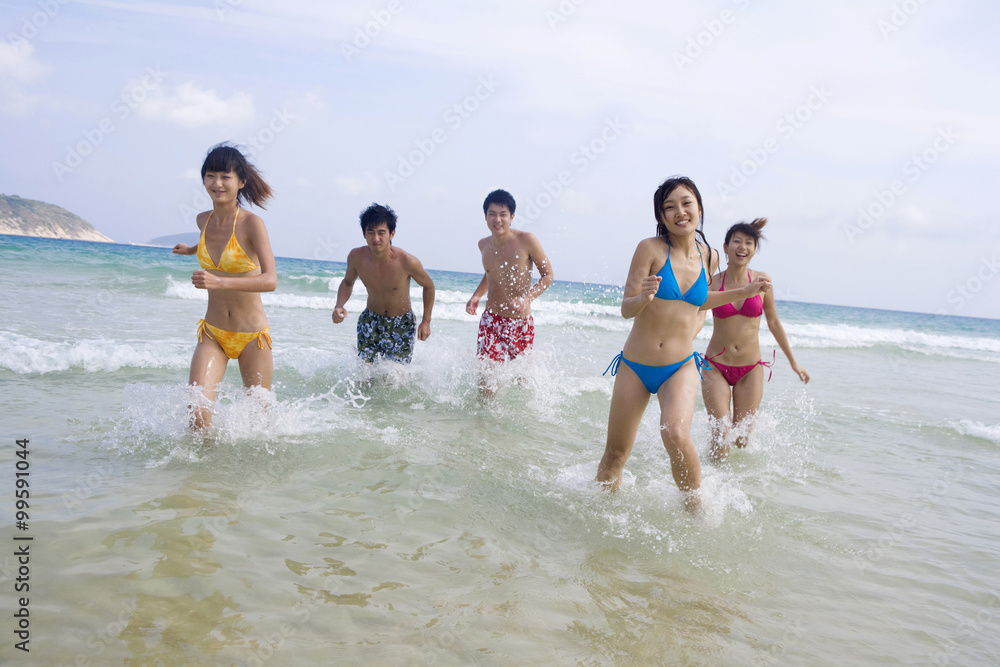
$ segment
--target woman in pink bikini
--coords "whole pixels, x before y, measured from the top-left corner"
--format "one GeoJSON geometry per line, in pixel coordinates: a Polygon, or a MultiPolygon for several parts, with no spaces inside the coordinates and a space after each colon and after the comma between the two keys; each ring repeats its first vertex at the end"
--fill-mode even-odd
{"type": "MultiPolygon", "coordinates": [[[[259,293],[276,289],[276,267],[265,225],[260,217],[241,208],[241,203],[247,202],[260,208],[272,195],[271,189],[254,166],[234,147],[221,143],[210,150],[201,168],[203,183],[213,203],[213,209],[199,214],[196,219],[201,235],[197,247],[179,243],[172,249],[175,254],[196,255],[201,268],[193,272],[192,281],[196,288],[208,290],[208,305],[205,318],[198,323],[198,342],[191,363],[189,384],[199,386],[209,401],[214,401],[217,387],[224,375],[229,359],[237,359],[245,388],[259,386],[270,390],[273,373],[273,359],[267,319],[259,293]]],[[[191,426],[203,429],[211,424],[212,410],[203,406],[191,406],[191,426]]]]}
{"type": "MultiPolygon", "coordinates": [[[[764,366],[770,370],[773,362],[763,362],[758,339],[761,314],[766,317],[768,328],[798,376],[806,384],[810,379],[808,373],[796,362],[776,310],[773,290],[743,300],[713,308],[713,332],[705,356],[710,365],[703,372],[702,395],[710,420],[713,458],[724,461],[730,449],[725,440],[729,429],[726,423],[732,405],[731,421],[733,426],[742,429],[735,441],[736,447],[745,448],[755,414],[762,398],[764,366]]],[[[735,224],[727,231],[723,248],[729,265],[713,278],[713,283],[718,282],[720,291],[739,289],[749,285],[758,275],[770,279],[766,273],[751,270],[747,267],[758,248],[766,218],[758,218],[749,224],[742,222],[735,224]]]]}

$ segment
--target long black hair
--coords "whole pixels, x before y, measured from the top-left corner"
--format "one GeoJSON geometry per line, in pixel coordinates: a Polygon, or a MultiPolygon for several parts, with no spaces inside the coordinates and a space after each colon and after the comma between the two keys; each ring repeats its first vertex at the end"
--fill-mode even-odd
{"type": "Polygon", "coordinates": [[[205,159],[201,168],[202,180],[207,172],[234,172],[240,180],[244,181],[244,187],[240,189],[237,195],[237,204],[248,202],[253,205],[265,209],[264,203],[273,196],[272,189],[264,180],[257,168],[249,162],[238,148],[230,144],[223,142],[211,148],[205,159]]]}
{"type": "Polygon", "coordinates": [[[654,215],[657,222],[656,229],[656,235],[664,238],[665,242],[670,245],[669,231],[663,221],[662,214],[662,209],[664,202],[677,187],[683,186],[693,193],[697,201],[699,212],[699,221],[695,232],[701,236],[701,240],[708,249],[709,259],[709,268],[712,264],[711,260],[713,251],[703,231],[704,213],[701,193],[690,178],[683,176],[674,176],[663,182],[654,193],[654,215]]]}

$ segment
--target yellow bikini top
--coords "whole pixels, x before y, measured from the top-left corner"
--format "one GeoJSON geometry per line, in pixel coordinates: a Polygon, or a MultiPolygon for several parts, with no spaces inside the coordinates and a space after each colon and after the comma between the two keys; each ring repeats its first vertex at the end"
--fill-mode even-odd
{"type": "Polygon", "coordinates": [[[236,216],[234,217],[233,230],[231,237],[222,252],[218,265],[213,262],[210,256],[205,243],[205,233],[212,216],[212,212],[202,229],[200,238],[197,248],[197,258],[201,267],[205,269],[217,270],[229,273],[242,273],[250,271],[259,267],[249,257],[238,242],[235,233],[236,219],[238,218],[239,208],[237,208],[236,216]]]}

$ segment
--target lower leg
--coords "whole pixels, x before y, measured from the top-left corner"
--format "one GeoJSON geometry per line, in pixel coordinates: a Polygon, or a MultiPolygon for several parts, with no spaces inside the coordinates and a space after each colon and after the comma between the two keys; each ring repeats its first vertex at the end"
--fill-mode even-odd
{"type": "Polygon", "coordinates": [[[762,398],[763,388],[763,367],[757,366],[741,378],[733,388],[733,427],[737,434],[735,445],[739,448],[746,448],[752,428],[755,416],[762,398]]]}
{"type": "Polygon", "coordinates": [[[643,413],[648,403],[650,395],[634,372],[622,363],[616,376],[609,413],[606,448],[597,470],[596,480],[612,492],[621,485],[625,465],[631,453],[643,413]]]}
{"type": "Polygon", "coordinates": [[[715,369],[704,369],[701,386],[703,399],[708,417],[710,432],[710,450],[712,458],[717,461],[725,460],[730,452],[726,440],[728,435],[730,416],[729,410],[731,399],[731,389],[724,377],[715,369]]]}
{"type": "Polygon", "coordinates": [[[192,360],[189,376],[189,385],[200,387],[206,401],[188,405],[190,425],[193,429],[204,429],[211,425],[213,412],[211,406],[215,400],[217,387],[224,375],[228,358],[216,342],[205,337],[196,347],[192,360]]]}

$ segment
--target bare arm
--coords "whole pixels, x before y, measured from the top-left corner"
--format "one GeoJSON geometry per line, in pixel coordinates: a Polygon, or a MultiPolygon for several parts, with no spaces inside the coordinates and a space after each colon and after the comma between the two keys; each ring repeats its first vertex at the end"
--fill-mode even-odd
{"type": "Polygon", "coordinates": [[[334,323],[339,323],[343,322],[346,316],[346,311],[344,307],[353,292],[353,286],[358,275],[357,266],[357,256],[353,250],[348,255],[347,269],[345,275],[338,288],[338,293],[336,305],[332,313],[332,319],[334,323]]]}
{"type": "Polygon", "coordinates": [[[532,234],[530,238],[531,244],[529,254],[529,260],[534,263],[539,272],[539,280],[534,283],[525,296],[528,303],[537,298],[549,288],[554,281],[554,271],[551,264],[540,243],[532,234]]]}
{"type": "Polygon", "coordinates": [[[479,285],[475,290],[472,296],[466,306],[466,312],[471,315],[475,315],[482,296],[486,294],[488,285],[487,276],[485,272],[479,285]]]}
{"type": "Polygon", "coordinates": [[[771,288],[770,279],[762,275],[757,275],[749,285],[737,289],[722,291],[710,291],[707,296],[706,301],[700,308],[702,310],[708,310],[725,304],[752,297],[759,293],[767,294],[771,288]]]}
{"type": "Polygon", "coordinates": [[[435,289],[433,281],[418,259],[408,254],[406,267],[409,275],[416,283],[422,287],[422,294],[423,312],[421,321],[418,327],[418,339],[424,341],[429,337],[431,316],[435,297],[435,289]]]}
{"type": "MultiPolygon", "coordinates": [[[[190,246],[182,243],[178,243],[173,247],[172,251],[174,254],[185,255],[191,255],[196,254],[198,245],[190,246]]],[[[207,221],[207,215],[205,221],[199,221],[197,218],[205,214],[200,214],[196,218],[196,223],[200,233],[203,226],[207,221]]]]}
{"type": "Polygon", "coordinates": [[[182,243],[178,243],[173,247],[172,251],[174,254],[185,255],[191,255],[196,254],[197,250],[197,246],[189,246],[182,243]]]}
{"type": "Polygon", "coordinates": [[[277,282],[275,261],[263,221],[257,216],[251,216],[247,221],[247,230],[251,246],[256,252],[261,273],[253,276],[219,276],[200,269],[195,271],[192,276],[192,283],[199,289],[220,289],[245,292],[270,292],[276,289],[277,282]]]}
{"type": "Polygon", "coordinates": [[[793,370],[804,383],[808,383],[811,378],[804,368],[798,365],[793,355],[785,332],[778,316],[774,299],[772,292],[765,292],[763,299],[764,312],[769,330],[788,360],[793,370]]]}
{"type": "Polygon", "coordinates": [[[653,299],[658,289],[661,278],[656,275],[651,275],[653,256],[646,246],[644,241],[635,249],[625,286],[624,297],[621,306],[622,316],[627,319],[631,319],[640,313],[653,299]]]}

